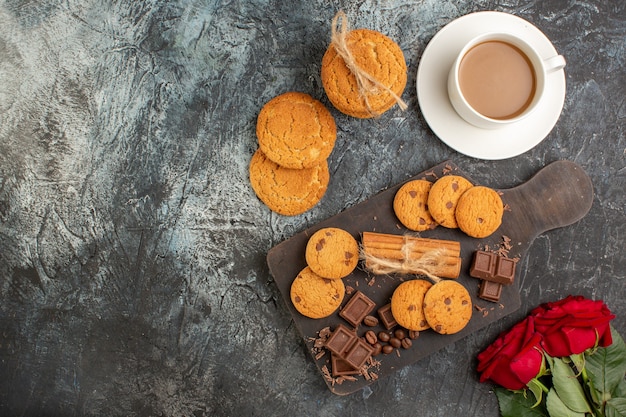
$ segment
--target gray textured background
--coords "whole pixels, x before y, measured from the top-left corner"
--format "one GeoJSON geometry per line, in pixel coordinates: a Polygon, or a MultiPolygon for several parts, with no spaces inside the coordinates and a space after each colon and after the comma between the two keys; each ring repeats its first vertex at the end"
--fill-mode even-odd
{"type": "Polygon", "coordinates": [[[348,415],[497,416],[497,402],[490,385],[477,383],[474,355],[535,305],[574,293],[603,299],[617,315],[613,325],[626,334],[625,237],[626,8],[622,1],[444,1],[438,0],[359,2],[297,1],[187,1],[1,0],[0,9],[0,415],[225,416],[280,415],[344,416],[348,415]],[[343,398],[330,394],[301,341],[264,262],[267,251],[280,241],[450,157],[478,182],[501,188],[515,187],[551,161],[565,158],[581,164],[591,177],[596,191],[591,212],[577,224],[538,237],[521,265],[522,310],[355,394],[343,398]],[[419,58],[431,37],[449,21],[478,9],[504,11],[525,18],[543,30],[567,60],[567,95],[560,121],[544,142],[521,156],[506,161],[481,161],[458,154],[435,138],[419,112],[414,85],[419,58]],[[330,158],[331,182],[322,203],[303,215],[289,218],[273,214],[256,199],[247,178],[248,162],[256,147],[255,122],[260,106],[273,97],[290,89],[308,93],[330,106],[338,126],[337,144],[330,158]],[[330,20],[341,7],[349,14],[353,26],[379,30],[398,42],[405,54],[410,78],[403,97],[411,107],[405,113],[396,108],[375,120],[357,120],[336,112],[325,98],[320,79],[320,62],[329,40],[330,20]]]}

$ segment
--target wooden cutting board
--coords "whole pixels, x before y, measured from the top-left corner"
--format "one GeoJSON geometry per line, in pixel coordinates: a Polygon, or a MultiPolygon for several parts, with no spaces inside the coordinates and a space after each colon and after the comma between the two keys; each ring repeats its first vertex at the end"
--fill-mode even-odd
{"type": "MultiPolygon", "coordinates": [[[[501,190],[490,184],[477,184],[451,161],[446,161],[407,180],[425,179],[433,182],[441,176],[451,174],[463,176],[476,185],[490,186],[500,192],[506,208],[500,228],[488,238],[480,239],[471,238],[459,230],[440,227],[418,234],[422,237],[460,241],[461,245],[462,268],[458,281],[466,287],[471,295],[474,306],[473,316],[468,324],[461,332],[450,335],[441,335],[431,330],[422,331],[410,349],[399,348],[396,353],[376,355],[378,366],[370,368],[379,379],[409,365],[515,311],[520,308],[519,269],[517,268],[514,284],[504,287],[498,304],[478,298],[479,280],[468,275],[470,264],[476,250],[496,250],[504,247],[504,239],[509,239],[508,257],[522,259],[535,238],[546,231],[569,225],[584,217],[592,206],[593,190],[590,179],[581,167],[570,161],[557,161],[543,168],[528,181],[514,188],[501,190]]],[[[407,233],[417,235],[403,227],[394,214],[392,205],[395,194],[403,183],[383,191],[369,199],[289,238],[271,249],[266,256],[269,268],[308,350],[321,373],[331,369],[330,352],[316,359],[314,344],[320,330],[326,327],[333,329],[339,324],[350,325],[336,313],[324,319],[310,319],[301,315],[294,307],[290,299],[291,282],[306,265],[305,250],[309,237],[319,229],[327,227],[337,227],[348,231],[360,242],[361,232],[368,231],[403,235],[407,233]]],[[[360,291],[376,302],[376,310],[389,302],[394,289],[402,282],[416,276],[374,276],[360,265],[353,273],[344,279],[345,285],[360,291]]],[[[323,377],[332,393],[341,395],[350,394],[376,381],[356,374],[354,381],[349,380],[339,383],[323,377]]],[[[356,331],[360,337],[368,330],[386,330],[380,325],[372,328],[361,325],[356,331]]],[[[350,295],[346,295],[341,307],[349,300],[350,295]]]]}

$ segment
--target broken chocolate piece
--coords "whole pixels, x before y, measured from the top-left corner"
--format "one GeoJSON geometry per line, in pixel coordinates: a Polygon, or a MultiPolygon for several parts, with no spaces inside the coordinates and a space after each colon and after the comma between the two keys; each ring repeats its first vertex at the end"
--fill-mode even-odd
{"type": "Polygon", "coordinates": [[[335,377],[339,376],[359,374],[360,370],[352,367],[348,362],[336,355],[332,353],[331,358],[332,375],[335,377]]]}
{"type": "Polygon", "coordinates": [[[378,309],[377,312],[384,326],[388,330],[396,326],[397,322],[393,316],[391,309],[391,305],[390,303],[378,309]]]}
{"type": "Polygon", "coordinates": [[[481,283],[479,294],[479,297],[485,300],[493,302],[497,302],[500,300],[502,288],[502,284],[496,282],[484,280],[481,283]]]}
{"type": "Polygon", "coordinates": [[[508,285],[513,283],[515,275],[515,270],[516,262],[512,259],[501,256],[498,256],[494,275],[492,281],[500,283],[504,285],[508,285]]]}
{"type": "Polygon", "coordinates": [[[356,333],[340,323],[335,330],[326,341],[326,348],[332,352],[331,358],[335,355],[336,357],[333,363],[333,375],[337,372],[345,372],[347,368],[360,369],[373,354],[374,348],[361,338],[357,337],[356,333]],[[345,362],[345,363],[337,361],[337,358],[345,362]],[[336,365],[338,370],[336,372],[336,365]]]}
{"type": "Polygon", "coordinates": [[[469,275],[473,277],[482,279],[486,279],[493,276],[495,268],[495,254],[490,252],[482,251],[476,251],[474,257],[470,270],[469,275]]]}
{"type": "Polygon", "coordinates": [[[345,326],[341,324],[339,324],[332,334],[328,338],[325,345],[327,349],[336,354],[340,357],[344,357],[345,355],[352,346],[357,338],[356,333],[352,331],[345,326]]]}
{"type": "Polygon", "coordinates": [[[375,303],[361,291],[357,291],[351,298],[342,310],[338,314],[356,328],[362,321],[372,310],[375,306],[375,303]]]}
{"type": "Polygon", "coordinates": [[[470,270],[469,275],[481,279],[494,282],[505,285],[509,285],[513,283],[515,276],[515,268],[516,264],[515,260],[509,258],[495,253],[483,251],[476,251],[470,270]]]}
{"type": "Polygon", "coordinates": [[[359,370],[371,356],[374,351],[374,348],[362,339],[357,337],[356,341],[350,349],[345,355],[344,360],[353,367],[359,370]]]}

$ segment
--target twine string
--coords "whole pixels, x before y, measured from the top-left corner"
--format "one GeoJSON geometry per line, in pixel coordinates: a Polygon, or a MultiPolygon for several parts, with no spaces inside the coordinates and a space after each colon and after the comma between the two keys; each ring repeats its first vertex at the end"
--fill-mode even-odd
{"type": "Polygon", "coordinates": [[[355,77],[357,84],[359,94],[363,99],[368,110],[372,114],[377,114],[371,108],[368,96],[374,94],[378,93],[381,89],[390,94],[402,110],[406,110],[409,106],[396,94],[390,88],[379,81],[358,65],[348,45],[347,38],[350,31],[348,20],[346,14],[340,10],[335,16],[332,21],[331,36],[331,42],[339,56],[343,59],[346,65],[355,77]]]}

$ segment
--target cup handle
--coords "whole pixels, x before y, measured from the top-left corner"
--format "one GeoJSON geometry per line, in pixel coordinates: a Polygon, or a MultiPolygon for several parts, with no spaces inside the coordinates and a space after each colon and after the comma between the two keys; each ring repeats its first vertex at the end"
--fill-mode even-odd
{"type": "Polygon", "coordinates": [[[546,72],[549,73],[554,72],[560,70],[565,67],[566,63],[565,58],[561,55],[556,55],[543,61],[546,72]]]}

